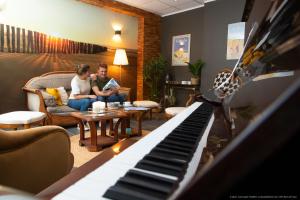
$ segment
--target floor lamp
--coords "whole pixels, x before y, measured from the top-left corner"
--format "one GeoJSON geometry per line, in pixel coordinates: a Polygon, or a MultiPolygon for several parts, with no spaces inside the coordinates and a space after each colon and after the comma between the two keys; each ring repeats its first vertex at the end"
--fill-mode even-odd
{"type": "Polygon", "coordinates": [[[125,49],[116,49],[115,55],[113,63],[115,65],[119,65],[120,67],[120,85],[122,85],[121,80],[122,78],[121,77],[122,65],[128,65],[128,61],[125,49]]]}

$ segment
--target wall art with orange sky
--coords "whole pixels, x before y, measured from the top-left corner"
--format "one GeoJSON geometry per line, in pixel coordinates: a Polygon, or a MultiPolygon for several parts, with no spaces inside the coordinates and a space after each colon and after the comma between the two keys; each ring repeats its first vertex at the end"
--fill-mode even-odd
{"type": "Polygon", "coordinates": [[[76,54],[94,54],[107,51],[107,47],[102,46],[94,44],[86,43],[75,41],[53,36],[38,32],[24,29],[25,28],[16,27],[8,25],[0,24],[0,52],[17,53],[53,53],[76,54]]]}

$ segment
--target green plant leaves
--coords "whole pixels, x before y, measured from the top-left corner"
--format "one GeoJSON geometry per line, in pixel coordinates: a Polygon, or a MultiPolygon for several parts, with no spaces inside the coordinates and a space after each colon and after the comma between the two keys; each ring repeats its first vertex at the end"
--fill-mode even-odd
{"type": "Polygon", "coordinates": [[[189,70],[192,74],[194,76],[199,76],[201,75],[201,71],[205,64],[201,59],[199,59],[193,64],[189,62],[185,62],[188,64],[189,70]]]}
{"type": "Polygon", "coordinates": [[[159,100],[160,92],[162,88],[161,86],[161,82],[166,70],[167,62],[163,56],[161,55],[158,56],[160,57],[152,58],[144,67],[144,72],[143,70],[144,76],[144,80],[147,85],[150,89],[150,99],[155,101],[159,100]]]}

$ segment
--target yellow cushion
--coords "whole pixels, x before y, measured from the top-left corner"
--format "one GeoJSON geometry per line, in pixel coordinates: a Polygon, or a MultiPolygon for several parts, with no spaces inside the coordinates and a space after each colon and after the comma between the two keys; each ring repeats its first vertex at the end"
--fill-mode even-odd
{"type": "Polygon", "coordinates": [[[63,105],[62,102],[61,97],[58,90],[55,88],[46,88],[46,92],[53,96],[54,96],[56,103],[58,106],[62,106],[63,105]]]}

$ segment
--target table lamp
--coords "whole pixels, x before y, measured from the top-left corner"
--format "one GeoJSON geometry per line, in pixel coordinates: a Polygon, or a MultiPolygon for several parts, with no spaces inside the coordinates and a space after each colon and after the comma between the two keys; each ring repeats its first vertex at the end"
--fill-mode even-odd
{"type": "Polygon", "coordinates": [[[121,77],[122,65],[128,65],[128,61],[125,49],[116,49],[115,55],[113,63],[115,65],[119,65],[120,67],[120,85],[121,83],[121,77]]]}

